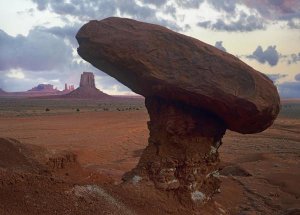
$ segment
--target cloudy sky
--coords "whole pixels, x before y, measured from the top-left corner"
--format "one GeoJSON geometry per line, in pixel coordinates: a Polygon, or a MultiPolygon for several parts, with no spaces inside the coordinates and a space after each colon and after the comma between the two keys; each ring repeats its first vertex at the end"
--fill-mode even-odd
{"type": "Polygon", "coordinates": [[[300,0],[295,0],[89,0],[0,0],[0,88],[9,91],[22,91],[27,90],[40,83],[50,83],[62,89],[65,83],[73,84],[77,87],[81,71],[91,71],[95,73],[97,87],[110,94],[130,94],[130,90],[102,72],[94,68],[87,63],[82,61],[76,52],[77,45],[75,35],[79,28],[89,20],[95,19],[99,20],[111,16],[125,17],[162,25],[176,31],[196,38],[236,56],[254,68],[268,75],[277,86],[282,97],[300,97],[300,0]]]}

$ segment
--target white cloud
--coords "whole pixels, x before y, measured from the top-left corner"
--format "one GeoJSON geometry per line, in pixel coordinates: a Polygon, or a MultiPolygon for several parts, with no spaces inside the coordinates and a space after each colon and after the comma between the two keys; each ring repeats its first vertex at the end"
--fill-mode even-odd
{"type": "Polygon", "coordinates": [[[25,78],[25,74],[23,73],[21,69],[11,69],[6,75],[7,77],[15,79],[23,79],[25,78]]]}

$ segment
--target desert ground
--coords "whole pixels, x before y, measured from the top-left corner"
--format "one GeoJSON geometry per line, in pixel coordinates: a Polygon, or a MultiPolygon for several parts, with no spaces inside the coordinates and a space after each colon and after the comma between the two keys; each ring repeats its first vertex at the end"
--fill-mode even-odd
{"type": "Polygon", "coordinates": [[[295,215],[300,213],[300,100],[283,101],[280,115],[272,126],[264,132],[250,135],[242,135],[228,130],[223,139],[223,143],[219,151],[221,159],[220,177],[222,181],[221,190],[211,201],[201,208],[187,207],[175,201],[173,197],[165,193],[145,187],[140,187],[138,182],[122,186],[122,175],[136,165],[143,150],[147,146],[148,131],[147,126],[148,116],[143,99],[132,98],[110,101],[28,99],[0,98],[0,215],[39,214],[221,214],[254,215],[275,214],[295,215]]]}

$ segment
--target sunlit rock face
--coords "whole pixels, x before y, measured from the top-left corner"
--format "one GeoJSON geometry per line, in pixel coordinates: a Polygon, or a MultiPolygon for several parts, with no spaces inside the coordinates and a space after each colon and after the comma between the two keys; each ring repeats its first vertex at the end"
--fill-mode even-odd
{"type": "Polygon", "coordinates": [[[83,26],[76,35],[79,45],[78,52],[81,57],[99,69],[115,78],[135,92],[144,96],[150,119],[148,125],[150,133],[149,144],[143,153],[137,167],[125,175],[124,180],[135,184],[152,183],[157,189],[167,192],[172,192],[182,200],[189,200],[193,202],[204,202],[210,199],[214,193],[219,190],[218,167],[219,160],[218,149],[221,144],[221,140],[227,129],[242,133],[255,133],[263,131],[270,126],[278,115],[280,103],[278,94],[273,82],[264,75],[250,67],[234,56],[219,50],[198,40],[172,31],[161,26],[120,18],[108,18],[100,21],[91,21],[83,26]]]}

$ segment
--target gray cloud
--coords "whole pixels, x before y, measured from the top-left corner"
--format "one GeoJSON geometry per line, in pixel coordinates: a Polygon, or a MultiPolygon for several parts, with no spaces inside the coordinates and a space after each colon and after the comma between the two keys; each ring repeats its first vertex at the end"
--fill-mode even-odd
{"type": "Polygon", "coordinates": [[[157,6],[157,7],[162,6],[166,4],[168,0],[142,0],[143,3],[147,4],[151,4],[157,6]]]}
{"type": "Polygon", "coordinates": [[[285,20],[293,18],[299,18],[300,16],[299,10],[300,8],[300,2],[297,0],[288,0],[290,1],[282,0],[247,0],[245,1],[244,1],[247,6],[251,8],[255,8],[261,15],[267,18],[278,19],[285,20]]]}
{"type": "Polygon", "coordinates": [[[220,50],[224,51],[225,53],[226,51],[226,50],[223,46],[223,44],[222,46],[223,41],[216,41],[215,46],[217,48],[220,50]]]}
{"type": "Polygon", "coordinates": [[[69,15],[77,17],[80,21],[87,21],[91,19],[102,19],[111,16],[115,15],[117,11],[117,6],[115,8],[116,0],[97,0],[93,1],[83,0],[71,0],[70,3],[65,2],[65,0],[60,1],[56,0],[51,1],[49,0],[31,0],[37,4],[37,9],[42,11],[47,9],[51,11],[60,15],[69,15]]]}
{"type": "Polygon", "coordinates": [[[220,0],[210,0],[206,2],[208,3],[215,9],[219,11],[222,11],[232,14],[236,12],[236,6],[239,1],[237,0],[226,0],[228,1],[220,0]]]}
{"type": "Polygon", "coordinates": [[[39,71],[42,70],[51,70],[55,68],[69,63],[72,56],[72,51],[71,47],[67,46],[62,40],[50,34],[34,29],[29,32],[28,36],[24,37],[25,36],[20,35],[13,37],[0,30],[0,70],[6,70],[18,68],[21,68],[25,70],[39,71]]]}
{"type": "Polygon", "coordinates": [[[300,25],[295,24],[296,20],[300,21],[300,1],[298,0],[249,0],[241,1],[241,3],[243,3],[248,7],[254,9],[259,12],[260,15],[266,19],[269,20],[285,21],[290,28],[295,28],[299,29],[300,25]]]}
{"type": "Polygon", "coordinates": [[[137,4],[136,4],[135,0],[128,0],[126,1],[120,1],[117,5],[120,10],[121,15],[128,15],[133,16],[133,18],[141,20],[154,19],[152,18],[156,17],[156,10],[151,8],[147,6],[141,6],[137,4]]]}
{"type": "Polygon", "coordinates": [[[237,32],[252,32],[250,31],[265,29],[265,25],[263,20],[253,15],[248,15],[243,12],[242,11],[239,15],[239,19],[236,21],[232,21],[226,22],[222,19],[218,19],[216,22],[208,21],[199,22],[196,24],[200,27],[209,29],[214,30],[222,31],[237,32]]]}
{"type": "MultiPolygon", "coordinates": [[[[82,22],[84,22],[95,19],[100,20],[112,16],[116,16],[118,11],[121,16],[128,16],[137,20],[149,22],[162,25],[177,31],[182,31],[186,28],[181,28],[176,22],[162,18],[157,17],[157,10],[149,6],[149,4],[158,6],[162,6],[167,3],[167,0],[154,0],[156,1],[143,0],[143,5],[138,4],[135,0],[96,0],[92,1],[84,0],[72,0],[68,3],[64,1],[54,1],[32,0],[33,2],[37,4],[37,8],[40,10],[45,10],[47,9],[57,14],[62,15],[61,18],[64,19],[64,15],[69,15],[80,20],[82,22]]],[[[188,1],[189,2],[197,2],[194,0],[188,1]]]]}
{"type": "Polygon", "coordinates": [[[279,54],[276,49],[276,46],[270,46],[264,51],[261,46],[258,46],[257,48],[251,55],[247,56],[247,58],[252,59],[254,59],[263,64],[267,62],[270,66],[276,66],[279,60],[279,54]]]}
{"type": "Polygon", "coordinates": [[[75,37],[76,33],[77,33],[81,26],[81,24],[75,23],[77,24],[68,25],[62,26],[64,27],[57,26],[48,28],[41,26],[39,26],[35,27],[35,30],[48,33],[56,36],[60,38],[69,40],[73,46],[77,47],[78,45],[78,44],[75,37]]]}
{"type": "Polygon", "coordinates": [[[298,54],[294,54],[296,53],[290,55],[288,58],[290,58],[288,60],[288,64],[292,64],[297,63],[300,61],[300,51],[298,54]]]}
{"type": "Polygon", "coordinates": [[[181,7],[187,9],[195,8],[199,8],[200,6],[204,1],[205,0],[175,0],[175,1],[179,7],[181,7]]]}
{"type": "Polygon", "coordinates": [[[177,19],[176,15],[177,11],[176,7],[173,5],[167,5],[164,9],[164,13],[169,14],[175,19],[177,19]]]}
{"type": "Polygon", "coordinates": [[[37,8],[40,10],[45,10],[47,7],[49,3],[49,0],[32,0],[33,2],[37,4],[37,8]]]}
{"type": "Polygon", "coordinates": [[[297,22],[296,22],[292,19],[293,20],[288,20],[287,26],[288,24],[289,28],[294,29],[300,29],[300,19],[297,24],[297,22]]]}
{"type": "MultiPolygon", "coordinates": [[[[259,14],[262,18],[258,19],[260,23],[263,23],[263,25],[257,25],[260,26],[264,26],[270,21],[282,21],[286,23],[289,28],[300,29],[300,1],[298,0],[237,0],[226,0],[228,1],[220,0],[205,0],[210,5],[216,10],[225,13],[227,18],[229,17],[233,17],[237,18],[238,13],[237,12],[237,5],[242,5],[259,14]]],[[[222,30],[233,31],[229,29],[236,29],[230,25],[229,27],[224,25],[224,21],[223,23],[221,19],[219,22],[219,27],[223,27],[222,30]]],[[[214,29],[218,29],[218,26],[214,26],[213,23],[210,23],[210,27],[214,29]]],[[[251,17],[252,20],[256,17],[251,17]]],[[[200,26],[206,23],[201,24],[200,22],[200,26]]],[[[265,29],[260,27],[259,29],[265,29]]]]}

